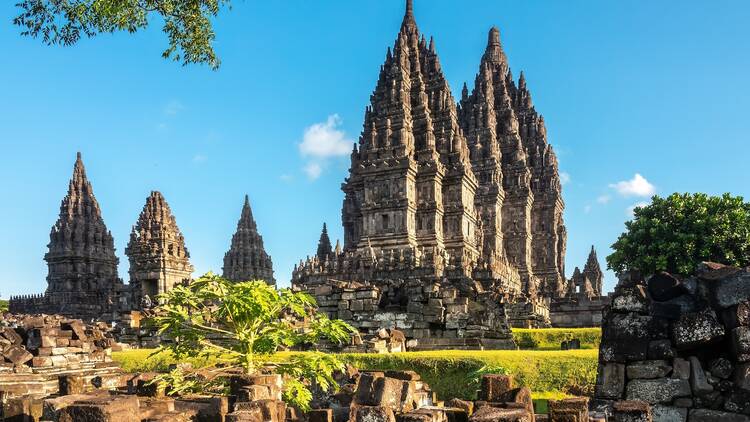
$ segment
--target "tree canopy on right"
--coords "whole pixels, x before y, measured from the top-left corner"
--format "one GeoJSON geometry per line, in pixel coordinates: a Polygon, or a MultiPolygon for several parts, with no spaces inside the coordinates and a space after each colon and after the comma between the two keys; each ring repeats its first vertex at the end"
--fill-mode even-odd
{"type": "Polygon", "coordinates": [[[630,270],[637,270],[644,274],[651,274],[662,271],[678,274],[688,274],[694,272],[697,262],[710,261],[737,266],[750,266],[750,205],[742,197],[725,194],[721,196],[711,196],[701,193],[675,193],[665,198],[654,196],[651,204],[634,209],[634,218],[626,223],[626,230],[612,246],[614,252],[606,258],[609,268],[618,273],[630,270]]]}

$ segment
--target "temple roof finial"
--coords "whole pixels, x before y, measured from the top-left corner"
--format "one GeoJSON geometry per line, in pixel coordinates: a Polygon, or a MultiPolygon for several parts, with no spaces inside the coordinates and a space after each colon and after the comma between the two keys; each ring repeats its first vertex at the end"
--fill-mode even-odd
{"type": "Polygon", "coordinates": [[[405,13],[402,24],[402,30],[407,29],[412,30],[416,30],[416,23],[413,11],[413,0],[406,0],[406,8],[405,13]]]}

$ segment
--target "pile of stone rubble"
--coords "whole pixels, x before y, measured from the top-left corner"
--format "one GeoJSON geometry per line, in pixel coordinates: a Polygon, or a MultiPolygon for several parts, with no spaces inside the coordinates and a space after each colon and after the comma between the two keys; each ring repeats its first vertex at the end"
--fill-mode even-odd
{"type": "Polygon", "coordinates": [[[610,411],[614,401],[625,399],[651,403],[654,421],[683,422],[750,422],[750,270],[724,266],[712,263],[703,263],[694,276],[678,278],[666,273],[657,274],[645,280],[633,273],[622,276],[604,320],[595,398],[597,408],[610,411]]]}

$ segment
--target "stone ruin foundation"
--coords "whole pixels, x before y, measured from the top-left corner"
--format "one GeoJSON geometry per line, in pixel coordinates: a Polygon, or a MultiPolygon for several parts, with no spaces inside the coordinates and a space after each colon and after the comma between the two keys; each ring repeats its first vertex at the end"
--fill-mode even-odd
{"type": "Polygon", "coordinates": [[[604,320],[595,397],[595,408],[611,412],[615,401],[623,399],[649,403],[654,421],[671,422],[750,422],[750,269],[741,269],[703,262],[694,276],[679,278],[666,273],[654,275],[645,281],[635,273],[622,276],[604,320]]]}

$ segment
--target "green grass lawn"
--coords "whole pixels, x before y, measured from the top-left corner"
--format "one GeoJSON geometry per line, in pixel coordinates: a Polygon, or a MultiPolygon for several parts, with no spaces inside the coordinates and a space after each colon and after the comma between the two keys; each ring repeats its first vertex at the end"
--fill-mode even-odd
{"type": "Polygon", "coordinates": [[[561,328],[539,329],[524,329],[514,328],[512,331],[514,339],[520,349],[545,350],[560,350],[561,342],[575,338],[580,340],[582,349],[598,349],[601,336],[601,328],[561,328]]]}

